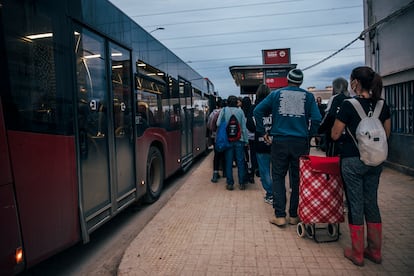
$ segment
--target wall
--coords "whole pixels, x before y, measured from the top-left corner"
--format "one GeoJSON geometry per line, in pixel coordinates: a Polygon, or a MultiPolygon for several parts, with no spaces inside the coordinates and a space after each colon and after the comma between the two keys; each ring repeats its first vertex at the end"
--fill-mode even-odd
{"type": "MultiPolygon", "coordinates": [[[[414,38],[412,29],[414,25],[414,2],[411,0],[364,0],[364,25],[365,29],[370,31],[365,34],[365,59],[366,65],[370,66],[382,76],[384,87],[390,87],[410,81],[414,80],[414,38]]],[[[414,175],[414,138],[414,134],[412,128],[404,133],[398,133],[392,132],[389,143],[389,154],[387,164],[392,167],[410,175],[414,175]]],[[[410,125],[414,124],[413,120],[414,99],[397,94],[384,95],[386,99],[399,99],[391,104],[391,116],[395,116],[396,110],[404,110],[411,119],[410,125]]],[[[414,95],[413,87],[407,94],[414,95]]]]}

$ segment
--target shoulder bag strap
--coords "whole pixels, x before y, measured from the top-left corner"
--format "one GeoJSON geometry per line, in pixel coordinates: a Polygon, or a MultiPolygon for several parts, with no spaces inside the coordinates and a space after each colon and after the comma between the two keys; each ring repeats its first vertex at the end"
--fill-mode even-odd
{"type": "Polygon", "coordinates": [[[225,122],[225,111],[227,107],[224,107],[222,110],[223,114],[222,115],[221,122],[225,122]]]}

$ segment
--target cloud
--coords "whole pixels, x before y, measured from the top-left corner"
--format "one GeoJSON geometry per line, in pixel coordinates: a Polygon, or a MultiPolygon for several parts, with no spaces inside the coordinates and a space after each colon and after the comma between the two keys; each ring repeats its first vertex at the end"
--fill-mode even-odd
{"type": "Polygon", "coordinates": [[[327,86],[331,85],[333,80],[338,77],[342,77],[348,80],[351,72],[355,67],[362,66],[365,64],[362,62],[353,61],[355,62],[351,62],[333,66],[329,66],[316,70],[310,69],[304,72],[304,82],[302,86],[306,88],[307,87],[316,87],[316,89],[323,89],[327,86]]]}
{"type": "Polygon", "coordinates": [[[333,79],[339,77],[343,77],[347,79],[349,78],[351,71],[356,67],[365,65],[361,62],[353,62],[351,63],[343,64],[327,68],[320,71],[315,75],[323,79],[333,79]]]}

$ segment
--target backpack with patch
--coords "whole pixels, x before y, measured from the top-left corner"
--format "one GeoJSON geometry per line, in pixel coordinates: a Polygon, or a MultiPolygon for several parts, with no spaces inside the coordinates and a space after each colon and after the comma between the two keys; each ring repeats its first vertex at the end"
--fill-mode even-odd
{"type": "Polygon", "coordinates": [[[365,164],[371,166],[378,166],[387,159],[388,147],[387,139],[384,127],[379,118],[384,102],[383,100],[377,101],[374,111],[370,111],[367,116],[359,101],[355,99],[347,99],[354,107],[361,119],[356,130],[356,140],[354,137],[348,129],[347,129],[358,149],[360,154],[360,160],[365,164]]]}
{"type": "Polygon", "coordinates": [[[241,128],[239,123],[235,115],[233,114],[232,114],[227,125],[226,129],[228,137],[228,140],[231,141],[231,142],[240,140],[241,136],[241,128]]]}

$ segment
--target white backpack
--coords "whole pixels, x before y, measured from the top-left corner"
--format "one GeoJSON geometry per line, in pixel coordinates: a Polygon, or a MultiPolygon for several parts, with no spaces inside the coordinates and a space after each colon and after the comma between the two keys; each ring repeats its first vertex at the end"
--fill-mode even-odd
{"type": "Polygon", "coordinates": [[[374,112],[369,112],[367,116],[359,101],[355,99],[347,99],[353,105],[361,119],[361,120],[356,129],[356,140],[349,130],[347,127],[347,129],[358,149],[360,154],[360,160],[365,164],[371,166],[377,166],[384,162],[387,159],[388,149],[387,139],[384,127],[379,118],[384,102],[383,100],[378,100],[375,107],[374,112]]]}

